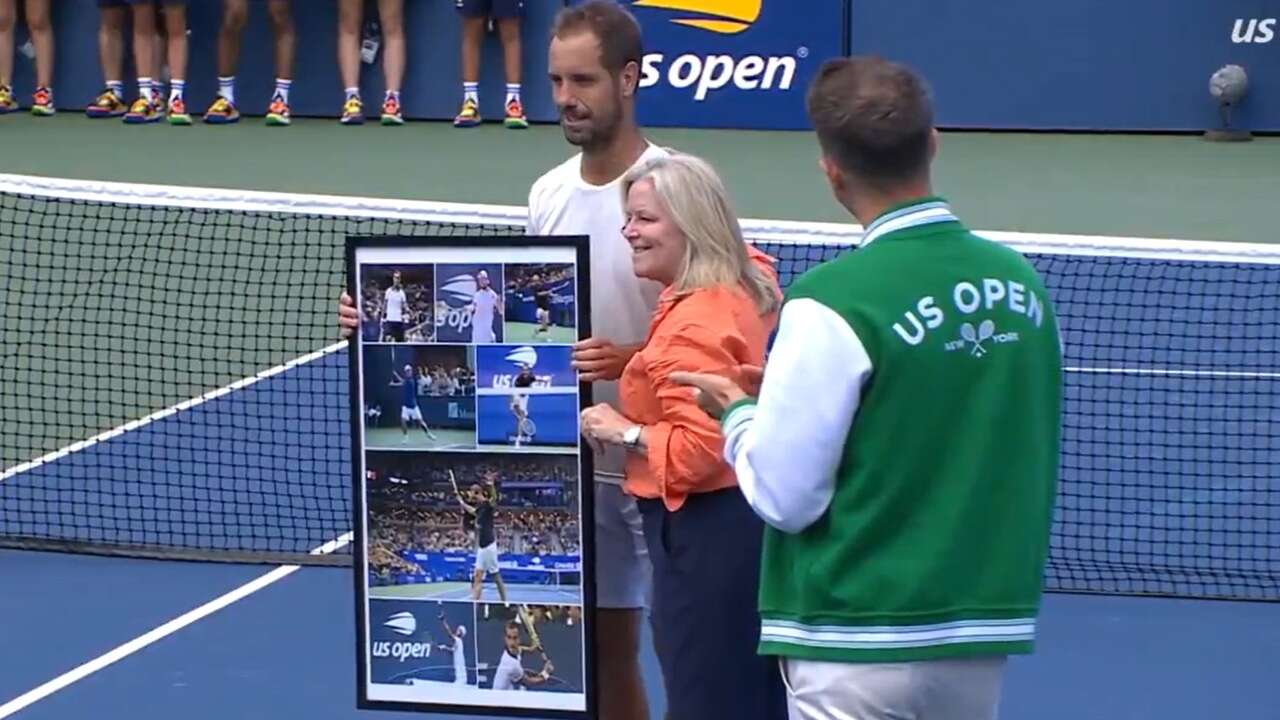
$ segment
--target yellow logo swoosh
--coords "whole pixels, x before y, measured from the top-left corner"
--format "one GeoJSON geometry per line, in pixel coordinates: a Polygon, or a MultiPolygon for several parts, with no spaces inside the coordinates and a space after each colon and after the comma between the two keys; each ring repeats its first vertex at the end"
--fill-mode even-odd
{"type": "Polygon", "coordinates": [[[735,34],[749,28],[760,16],[763,0],[637,0],[633,6],[698,13],[707,17],[675,17],[670,22],[723,34],[735,34]]]}

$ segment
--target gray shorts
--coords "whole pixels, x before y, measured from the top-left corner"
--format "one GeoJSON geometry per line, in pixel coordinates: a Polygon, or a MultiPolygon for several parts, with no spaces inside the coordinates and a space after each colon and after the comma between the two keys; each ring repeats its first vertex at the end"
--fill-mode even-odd
{"type": "Polygon", "coordinates": [[[647,607],[651,583],[651,569],[644,536],[643,522],[635,499],[625,493],[620,485],[597,480],[594,486],[595,560],[597,587],[597,607],[612,609],[642,609],[647,607]]]}

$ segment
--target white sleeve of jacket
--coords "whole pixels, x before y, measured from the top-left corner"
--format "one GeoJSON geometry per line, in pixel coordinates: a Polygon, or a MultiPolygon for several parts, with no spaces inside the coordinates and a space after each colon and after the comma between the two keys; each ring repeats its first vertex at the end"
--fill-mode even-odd
{"type": "Polygon", "coordinates": [[[775,341],[768,360],[758,402],[736,406],[723,421],[726,460],[734,467],[741,491],[757,514],[770,525],[789,534],[802,531],[824,514],[834,493],[837,472],[864,385],[874,368],[862,343],[850,325],[833,310],[811,299],[798,299],[784,304],[775,341]]]}

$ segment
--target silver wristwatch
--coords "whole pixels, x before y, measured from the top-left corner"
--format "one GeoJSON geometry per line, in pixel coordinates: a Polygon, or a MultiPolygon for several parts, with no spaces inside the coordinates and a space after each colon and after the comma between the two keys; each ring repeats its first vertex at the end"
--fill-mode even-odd
{"type": "Polygon", "coordinates": [[[624,446],[628,449],[633,450],[638,447],[643,427],[638,425],[627,429],[624,433],[622,438],[624,446]]]}

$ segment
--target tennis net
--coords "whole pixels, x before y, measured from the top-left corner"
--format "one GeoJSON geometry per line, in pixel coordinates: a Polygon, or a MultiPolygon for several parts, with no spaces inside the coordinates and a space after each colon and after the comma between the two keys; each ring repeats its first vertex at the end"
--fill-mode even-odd
{"type": "MultiPolygon", "coordinates": [[[[123,184],[0,175],[0,545],[165,558],[319,564],[348,564],[351,517],[350,431],[345,344],[336,341],[334,302],[344,281],[343,242],[348,235],[469,236],[522,228],[524,208],[123,184]]],[[[983,233],[1026,253],[1044,275],[1063,325],[1067,371],[1060,483],[1046,583],[1050,590],[1280,601],[1280,444],[1275,363],[1280,317],[1280,250],[1262,245],[993,233],[983,233]]],[[[857,244],[857,226],[749,220],[743,224],[749,240],[778,259],[783,282],[857,244]]]]}

